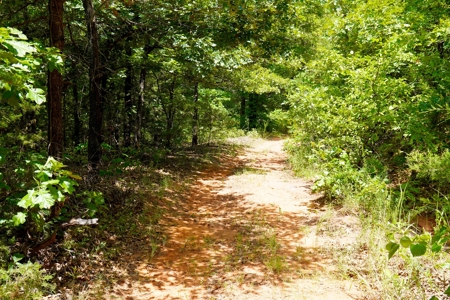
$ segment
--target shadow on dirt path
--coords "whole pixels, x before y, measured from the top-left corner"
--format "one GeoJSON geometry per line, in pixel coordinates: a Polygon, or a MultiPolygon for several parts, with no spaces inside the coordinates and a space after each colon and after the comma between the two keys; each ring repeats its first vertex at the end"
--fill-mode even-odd
{"type": "Polygon", "coordinates": [[[317,299],[356,299],[362,297],[351,281],[338,280],[334,250],[354,243],[358,234],[356,220],[351,217],[335,215],[320,204],[320,195],[311,195],[309,182],[293,177],[286,165],[286,156],[282,149],[284,140],[255,140],[239,157],[223,156],[220,164],[197,173],[190,188],[179,202],[170,208],[171,213],[161,219],[160,223],[167,238],[165,244],[155,256],[149,246],[130,257],[128,269],[133,270],[118,283],[109,297],[113,299],[317,299]],[[325,236],[324,231],[332,233],[325,236]]]}

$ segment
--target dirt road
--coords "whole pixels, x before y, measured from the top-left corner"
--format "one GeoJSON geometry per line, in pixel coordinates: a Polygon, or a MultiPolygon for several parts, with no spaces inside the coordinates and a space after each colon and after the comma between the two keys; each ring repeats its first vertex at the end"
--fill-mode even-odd
{"type": "Polygon", "coordinates": [[[234,140],[248,145],[244,153],[237,157],[223,157],[222,163],[201,172],[171,214],[161,220],[167,238],[166,243],[155,256],[150,256],[148,248],[136,254],[133,259],[134,276],[121,280],[110,296],[114,299],[314,299],[361,299],[363,295],[356,287],[355,283],[345,277],[339,266],[339,252],[352,245],[358,236],[358,221],[354,217],[342,215],[320,204],[320,196],[311,194],[309,182],[293,177],[286,164],[286,155],[283,151],[283,140],[234,140]]]}

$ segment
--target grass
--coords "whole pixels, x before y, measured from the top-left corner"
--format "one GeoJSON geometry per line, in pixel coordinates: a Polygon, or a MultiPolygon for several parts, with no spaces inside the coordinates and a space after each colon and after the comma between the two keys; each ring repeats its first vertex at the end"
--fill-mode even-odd
{"type": "MultiPolygon", "coordinates": [[[[435,254],[428,251],[424,256],[414,258],[408,248],[400,247],[399,251],[390,260],[385,246],[391,239],[396,240],[411,228],[410,215],[415,213],[406,205],[407,186],[400,186],[399,192],[393,194],[383,179],[367,175],[362,171],[345,170],[336,177],[331,173],[327,180],[334,180],[332,188],[339,189],[340,193],[345,196],[340,202],[340,209],[360,216],[362,227],[362,232],[357,243],[346,249],[341,249],[338,256],[340,273],[343,278],[357,278],[361,286],[366,289],[365,293],[369,299],[430,299],[433,295],[439,298],[443,297],[443,292],[447,287],[450,267],[448,263],[450,256],[445,250],[435,254]],[[353,176],[346,178],[341,176],[353,176]]],[[[311,178],[316,174],[322,173],[319,166],[306,159],[305,150],[298,149],[299,153],[295,153],[290,160],[295,169],[300,170],[302,175],[311,178]]],[[[319,222],[317,230],[325,229],[329,232],[333,228],[326,228],[328,212],[319,222]]]]}
{"type": "MultiPolygon", "coordinates": [[[[127,266],[122,263],[137,253],[147,253],[146,259],[150,262],[157,255],[161,247],[165,245],[167,238],[163,227],[158,224],[165,214],[172,214],[176,215],[180,204],[179,198],[186,192],[192,182],[191,176],[198,170],[218,161],[220,156],[235,154],[239,146],[207,147],[200,146],[194,151],[190,148],[174,154],[164,153],[158,156],[158,161],[154,163],[150,162],[143,163],[136,161],[129,164],[119,172],[107,175],[96,189],[103,191],[105,199],[105,206],[99,211],[95,217],[99,218],[99,225],[95,227],[71,227],[66,230],[63,238],[59,244],[55,246],[56,251],[61,252],[59,270],[53,270],[61,290],[63,286],[67,289],[63,292],[74,299],[96,299],[101,298],[99,291],[108,289],[123,275],[121,270],[126,270],[127,266]],[[86,288],[86,281],[92,281],[90,285],[86,288]],[[165,155],[171,155],[170,159],[166,159],[165,155]]],[[[186,242],[186,247],[195,248],[199,244],[196,237],[189,237],[186,242]]],[[[205,237],[203,245],[214,246],[214,239],[205,237]]],[[[114,164],[114,168],[120,168],[114,164]]]]}

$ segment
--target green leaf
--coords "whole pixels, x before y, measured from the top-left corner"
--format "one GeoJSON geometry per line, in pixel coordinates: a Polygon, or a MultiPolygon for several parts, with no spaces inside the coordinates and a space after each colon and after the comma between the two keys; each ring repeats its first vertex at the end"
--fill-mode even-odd
{"type": "Polygon", "coordinates": [[[17,204],[20,207],[22,207],[26,209],[34,205],[33,198],[34,198],[35,190],[28,190],[27,193],[17,204]]]}
{"type": "Polygon", "coordinates": [[[407,236],[403,236],[400,240],[400,243],[402,247],[407,248],[412,244],[412,243],[411,239],[407,236]]]}
{"type": "Polygon", "coordinates": [[[0,147],[0,164],[5,162],[6,160],[6,156],[8,152],[8,150],[6,148],[0,147]]]}
{"type": "Polygon", "coordinates": [[[439,228],[435,233],[432,238],[432,241],[430,242],[434,243],[440,240],[443,236],[448,231],[447,227],[443,226],[439,228]]]}
{"type": "Polygon", "coordinates": [[[436,243],[432,245],[431,251],[435,253],[439,252],[442,248],[442,245],[441,245],[437,243],[436,243]]]}
{"type": "Polygon", "coordinates": [[[391,242],[386,245],[386,250],[390,251],[389,252],[389,254],[388,258],[390,259],[397,251],[400,247],[400,245],[396,243],[392,242],[391,242]]]}
{"type": "Polygon", "coordinates": [[[25,36],[20,30],[17,30],[19,29],[9,27],[8,30],[12,35],[14,35],[18,36],[18,38],[23,40],[27,40],[26,34],[25,36]]]}
{"type": "Polygon", "coordinates": [[[60,202],[64,200],[65,198],[64,194],[58,189],[52,186],[48,186],[48,189],[53,198],[60,202]]]}
{"type": "Polygon", "coordinates": [[[30,88],[26,96],[29,99],[33,101],[37,104],[39,105],[45,102],[46,100],[43,90],[38,88],[30,88]]]}
{"type": "Polygon", "coordinates": [[[12,217],[12,219],[15,227],[16,226],[20,225],[24,223],[25,223],[26,219],[26,214],[22,212],[18,212],[17,214],[12,217]]]}
{"type": "Polygon", "coordinates": [[[37,196],[37,197],[34,198],[34,204],[39,206],[40,209],[49,209],[54,205],[55,201],[55,200],[49,192],[48,190],[40,190],[37,196]]]}
{"type": "Polygon", "coordinates": [[[15,40],[8,40],[3,43],[8,47],[8,49],[11,51],[16,54],[20,57],[24,57],[26,54],[36,52],[36,49],[31,45],[28,42],[15,40]]]}
{"type": "Polygon", "coordinates": [[[71,172],[67,171],[66,174],[68,176],[74,179],[78,180],[82,180],[81,176],[74,174],[71,172]]]}
{"type": "Polygon", "coordinates": [[[25,256],[23,254],[19,253],[15,253],[12,255],[14,263],[16,263],[23,259],[25,256]]]}
{"type": "Polygon", "coordinates": [[[64,190],[66,192],[70,194],[72,194],[75,190],[74,185],[77,185],[77,183],[70,179],[66,177],[62,177],[60,178],[59,179],[60,185],[64,190]]]}
{"type": "Polygon", "coordinates": [[[433,296],[428,300],[438,300],[440,299],[435,296],[433,296]]]}
{"type": "Polygon", "coordinates": [[[450,286],[448,286],[444,293],[445,295],[450,296],[450,286]]]}
{"type": "Polygon", "coordinates": [[[63,61],[61,56],[57,54],[54,54],[49,56],[48,67],[49,71],[51,72],[56,69],[59,71],[60,71],[62,64],[63,66],[63,61]]]}
{"type": "Polygon", "coordinates": [[[45,181],[42,183],[45,187],[45,185],[55,185],[59,183],[60,181],[58,179],[54,179],[52,180],[45,181]]]}
{"type": "Polygon", "coordinates": [[[420,244],[412,244],[410,247],[411,254],[415,257],[424,255],[426,252],[426,245],[422,243],[418,243],[420,244]]]}

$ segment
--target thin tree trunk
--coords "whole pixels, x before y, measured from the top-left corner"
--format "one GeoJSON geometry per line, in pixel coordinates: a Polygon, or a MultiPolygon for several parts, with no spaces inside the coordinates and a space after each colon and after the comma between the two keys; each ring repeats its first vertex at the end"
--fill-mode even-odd
{"type": "MultiPolygon", "coordinates": [[[[48,73],[48,124],[48,154],[58,159],[62,158],[64,136],[63,131],[63,109],[62,105],[63,85],[63,78],[61,73],[56,69],[55,69],[48,73]]],[[[57,48],[62,51],[64,44],[63,13],[64,0],[49,0],[49,17],[50,39],[50,45],[57,48]]]]}
{"type": "Polygon", "coordinates": [[[124,105],[125,109],[124,130],[124,147],[131,147],[131,138],[132,118],[131,113],[132,115],[132,77],[131,52],[131,48],[129,44],[127,44],[126,54],[127,58],[126,69],[126,73],[124,87],[124,105]]]}
{"type": "Polygon", "coordinates": [[[79,98],[78,83],[75,79],[73,82],[72,89],[74,105],[73,116],[74,121],[73,138],[73,143],[75,147],[79,145],[80,143],[81,122],[80,119],[80,103],[79,98]]]}
{"type": "Polygon", "coordinates": [[[199,122],[198,107],[198,100],[199,96],[198,91],[198,83],[195,83],[194,90],[194,108],[193,115],[192,134],[192,146],[194,147],[198,145],[199,122]]]}
{"type": "Polygon", "coordinates": [[[244,94],[241,95],[240,104],[240,128],[244,130],[246,129],[246,98],[244,94]]]}
{"type": "Polygon", "coordinates": [[[102,143],[102,108],[100,88],[101,84],[99,44],[94,8],[91,0],[83,0],[83,4],[85,11],[88,38],[89,42],[90,70],[90,88],[89,99],[90,103],[89,122],[88,153],[88,165],[92,180],[96,182],[98,174],[98,165],[102,156],[101,141],[102,143]]]}
{"type": "Polygon", "coordinates": [[[258,109],[258,98],[257,94],[251,93],[250,95],[249,93],[248,108],[248,114],[249,130],[256,129],[257,125],[258,109]]]}
{"type": "Polygon", "coordinates": [[[139,150],[141,143],[141,139],[142,121],[143,107],[145,99],[145,93],[146,73],[146,69],[142,68],[140,73],[139,92],[139,97],[137,107],[137,112],[136,133],[136,146],[139,150]]]}

